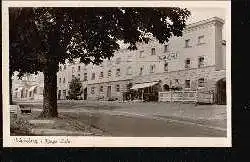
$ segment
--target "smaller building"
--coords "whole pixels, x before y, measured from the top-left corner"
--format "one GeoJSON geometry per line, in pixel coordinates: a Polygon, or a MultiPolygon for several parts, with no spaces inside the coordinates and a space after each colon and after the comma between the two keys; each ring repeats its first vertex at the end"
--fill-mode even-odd
{"type": "Polygon", "coordinates": [[[42,100],[43,98],[43,74],[41,73],[37,74],[39,75],[28,74],[24,76],[20,79],[17,77],[17,73],[15,73],[12,79],[12,99],[15,100],[27,100],[25,101],[34,100],[42,100]]]}

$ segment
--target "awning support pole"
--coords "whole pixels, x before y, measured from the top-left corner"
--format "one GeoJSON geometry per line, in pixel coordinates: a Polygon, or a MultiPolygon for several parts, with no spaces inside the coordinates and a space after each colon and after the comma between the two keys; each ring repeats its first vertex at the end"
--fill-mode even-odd
{"type": "Polygon", "coordinates": [[[142,101],[143,101],[144,89],[142,89],[142,101]]]}

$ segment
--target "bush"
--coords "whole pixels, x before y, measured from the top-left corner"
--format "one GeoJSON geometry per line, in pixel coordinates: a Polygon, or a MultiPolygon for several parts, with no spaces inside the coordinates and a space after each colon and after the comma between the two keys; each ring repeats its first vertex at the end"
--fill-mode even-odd
{"type": "Polygon", "coordinates": [[[82,93],[83,93],[82,89],[82,85],[79,78],[73,78],[69,86],[69,94],[68,98],[70,99],[77,100],[80,98],[82,93]]]}
{"type": "Polygon", "coordinates": [[[19,118],[10,118],[10,132],[17,135],[25,135],[23,134],[27,135],[29,134],[29,130],[31,127],[30,123],[28,121],[21,117],[17,117],[19,118]]]}
{"type": "Polygon", "coordinates": [[[109,101],[115,101],[117,99],[112,97],[107,100],[109,101]]]}

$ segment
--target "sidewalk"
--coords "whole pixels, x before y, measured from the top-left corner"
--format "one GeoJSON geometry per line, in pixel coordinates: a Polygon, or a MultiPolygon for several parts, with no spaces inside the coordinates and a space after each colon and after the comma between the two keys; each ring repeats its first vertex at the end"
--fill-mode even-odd
{"type": "Polygon", "coordinates": [[[165,103],[139,103],[135,104],[131,104],[115,110],[112,110],[112,112],[116,112],[130,114],[139,116],[143,117],[144,116],[159,118],[164,119],[169,119],[181,121],[191,122],[199,124],[208,125],[226,130],[227,126],[227,110],[226,105],[200,105],[196,106],[193,104],[181,104],[173,103],[175,104],[165,103]]]}
{"type": "MultiPolygon", "coordinates": [[[[128,103],[108,102],[86,101],[58,101],[58,109],[59,113],[61,112],[76,113],[105,113],[111,115],[118,115],[140,117],[144,117],[165,120],[172,120],[182,122],[186,122],[204,125],[215,127],[221,129],[226,130],[227,126],[227,109],[226,105],[198,105],[196,106],[193,104],[165,103],[161,102],[153,103],[154,102],[148,103],[128,103]]],[[[32,110],[40,111],[42,107],[40,104],[39,109],[37,107],[32,110]]]]}

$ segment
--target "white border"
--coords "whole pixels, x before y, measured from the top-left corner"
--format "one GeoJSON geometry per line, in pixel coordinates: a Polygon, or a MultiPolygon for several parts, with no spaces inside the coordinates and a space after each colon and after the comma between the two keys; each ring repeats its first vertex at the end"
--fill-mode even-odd
{"type": "Polygon", "coordinates": [[[3,33],[2,42],[3,42],[2,49],[2,76],[3,80],[2,84],[3,104],[3,146],[6,147],[232,147],[231,136],[231,2],[229,1],[121,1],[56,1],[3,1],[2,6],[2,35],[3,33]],[[187,137],[86,137],[80,136],[76,137],[56,136],[24,136],[20,138],[28,140],[30,141],[37,139],[38,144],[33,143],[21,144],[15,141],[16,139],[21,137],[10,136],[10,132],[9,121],[10,121],[8,104],[9,96],[9,80],[8,67],[9,63],[8,52],[9,37],[8,30],[8,7],[66,7],[113,7],[117,6],[122,7],[172,7],[195,8],[207,7],[224,8],[227,10],[225,25],[226,29],[226,58],[227,68],[226,72],[227,88],[227,137],[223,138],[211,138],[203,137],[199,138],[187,137]],[[46,144],[45,139],[53,139],[59,141],[63,139],[68,139],[71,144],[46,144]]]}

